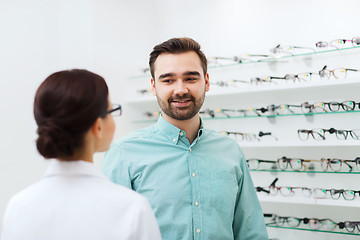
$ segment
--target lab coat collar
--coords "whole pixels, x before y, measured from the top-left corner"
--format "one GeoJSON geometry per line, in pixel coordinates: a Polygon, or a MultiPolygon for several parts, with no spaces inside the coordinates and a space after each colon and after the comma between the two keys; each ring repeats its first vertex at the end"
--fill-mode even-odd
{"type": "Polygon", "coordinates": [[[55,159],[51,159],[49,163],[48,167],[45,173],[44,177],[48,177],[57,176],[61,175],[66,176],[84,175],[98,177],[105,179],[106,179],[104,175],[93,165],[95,164],[85,161],[81,160],[71,161],[60,161],[55,159]]]}

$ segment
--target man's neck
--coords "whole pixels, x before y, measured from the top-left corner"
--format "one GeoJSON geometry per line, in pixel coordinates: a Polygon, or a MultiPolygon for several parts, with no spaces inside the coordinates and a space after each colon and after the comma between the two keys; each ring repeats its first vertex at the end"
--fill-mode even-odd
{"type": "Polygon", "coordinates": [[[170,117],[163,113],[162,112],[162,116],[166,121],[180,129],[186,132],[187,139],[189,140],[190,144],[196,139],[198,132],[198,131],[200,128],[200,122],[199,113],[196,114],[193,118],[186,120],[177,120],[170,117]]]}

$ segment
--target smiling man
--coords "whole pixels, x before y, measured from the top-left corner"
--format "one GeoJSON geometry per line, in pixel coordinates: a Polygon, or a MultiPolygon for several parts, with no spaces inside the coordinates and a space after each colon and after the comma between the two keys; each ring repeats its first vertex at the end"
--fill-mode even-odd
{"type": "Polygon", "coordinates": [[[209,89],[209,76],[207,72],[207,61],[198,43],[189,38],[173,38],[154,47],[150,55],[149,65],[152,77],[151,82],[152,90],[160,106],[162,113],[156,124],[144,129],[138,130],[114,143],[111,148],[105,156],[104,173],[114,182],[128,187],[142,194],[149,200],[159,224],[163,240],[213,239],[218,240],[264,240],[268,239],[262,211],[243,155],[237,143],[226,136],[204,127],[199,115],[199,111],[205,99],[205,94],[209,89]]]}

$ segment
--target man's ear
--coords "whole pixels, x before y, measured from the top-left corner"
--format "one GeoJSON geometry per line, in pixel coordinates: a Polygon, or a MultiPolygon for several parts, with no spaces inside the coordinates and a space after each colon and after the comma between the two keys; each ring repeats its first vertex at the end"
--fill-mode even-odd
{"type": "Polygon", "coordinates": [[[205,77],[205,90],[206,92],[209,91],[210,86],[209,77],[209,73],[207,73],[205,77]]]}
{"type": "Polygon", "coordinates": [[[98,138],[102,138],[103,132],[103,128],[101,118],[99,117],[94,123],[91,128],[92,133],[98,138]]]}
{"type": "Polygon", "coordinates": [[[152,77],[151,80],[151,90],[154,96],[156,96],[155,83],[155,81],[152,77]]]}

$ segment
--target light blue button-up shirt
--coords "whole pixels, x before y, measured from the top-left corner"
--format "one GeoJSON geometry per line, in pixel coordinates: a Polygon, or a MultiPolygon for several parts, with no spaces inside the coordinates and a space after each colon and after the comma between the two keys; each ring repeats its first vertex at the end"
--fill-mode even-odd
{"type": "Polygon", "coordinates": [[[191,145],[186,137],[186,133],[166,121],[160,116],[156,124],[144,129],[138,130],[127,136],[113,143],[110,149],[106,154],[103,169],[104,173],[114,182],[129,187],[148,198],[159,224],[163,240],[183,240],[198,239],[221,240],[264,240],[268,239],[262,211],[242,152],[236,142],[230,138],[212,130],[201,127],[195,140],[191,145]]]}

